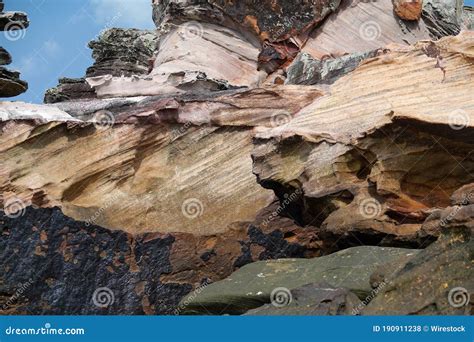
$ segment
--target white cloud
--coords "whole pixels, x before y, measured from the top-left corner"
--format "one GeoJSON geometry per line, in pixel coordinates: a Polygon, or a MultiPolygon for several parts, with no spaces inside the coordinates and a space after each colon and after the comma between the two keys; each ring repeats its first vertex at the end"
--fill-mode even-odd
{"type": "Polygon", "coordinates": [[[155,28],[152,19],[152,13],[151,0],[90,0],[90,4],[94,16],[99,23],[108,27],[117,27],[138,28],[142,29],[151,28],[155,28]]]}
{"type": "Polygon", "coordinates": [[[41,50],[43,52],[50,57],[56,56],[60,53],[61,49],[58,43],[54,40],[51,39],[43,43],[41,50]]]}

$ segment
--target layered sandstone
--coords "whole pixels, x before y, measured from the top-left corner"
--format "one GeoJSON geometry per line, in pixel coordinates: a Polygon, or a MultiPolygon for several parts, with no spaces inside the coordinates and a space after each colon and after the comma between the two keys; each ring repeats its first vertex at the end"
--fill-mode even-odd
{"type": "MultiPolygon", "coordinates": [[[[470,294],[469,276],[472,254],[469,234],[472,228],[473,121],[474,34],[469,29],[470,11],[456,1],[424,1],[421,17],[408,22],[397,17],[391,0],[373,2],[303,1],[194,1],[154,0],[154,16],[158,31],[109,29],[90,44],[95,62],[80,79],[65,78],[45,94],[45,105],[0,101],[0,205],[4,208],[0,220],[0,303],[4,313],[63,314],[180,314],[198,310],[182,304],[190,298],[214,313],[241,313],[256,307],[248,314],[298,314],[302,305],[312,314],[363,314],[361,300],[384,281],[391,286],[367,308],[367,313],[408,313],[467,314],[471,306],[452,311],[445,303],[451,286],[464,286],[470,294]],[[235,272],[244,273],[278,265],[282,283],[295,293],[296,303],[280,313],[268,305],[273,284],[253,283],[251,296],[239,284],[214,301],[219,283],[203,292],[199,288],[223,279],[235,272]],[[411,281],[433,283],[433,291],[408,305],[412,291],[406,287],[411,281]],[[94,303],[94,293],[103,288],[114,300],[106,306],[94,303]],[[17,300],[10,300],[23,282],[33,289],[17,300]],[[222,310],[236,298],[252,305],[222,310]],[[332,277],[340,270],[355,276],[335,282],[332,277]],[[424,297],[429,305],[440,304],[439,310],[424,310],[424,297]],[[456,265],[451,272],[444,271],[445,260],[456,265]],[[392,273],[377,272],[390,261],[392,273]],[[286,258],[315,258],[311,260],[269,260],[286,258]],[[292,274],[305,275],[294,284],[292,274]],[[324,290],[319,277],[330,282],[324,290]],[[390,306],[395,299],[404,305],[390,306]],[[310,270],[317,267],[317,278],[310,270]]],[[[0,48],[0,61],[6,65],[11,59],[7,52],[0,48]]]]}

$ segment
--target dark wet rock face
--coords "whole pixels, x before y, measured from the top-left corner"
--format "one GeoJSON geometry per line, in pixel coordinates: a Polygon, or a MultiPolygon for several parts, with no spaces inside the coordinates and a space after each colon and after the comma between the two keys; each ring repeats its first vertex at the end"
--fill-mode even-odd
{"type": "Polygon", "coordinates": [[[192,289],[190,284],[162,284],[159,280],[161,275],[171,272],[170,249],[174,239],[170,236],[145,235],[138,237],[133,237],[123,232],[107,230],[96,226],[88,226],[84,223],[75,221],[64,216],[59,209],[33,209],[28,207],[22,219],[11,219],[6,216],[1,216],[0,261],[2,278],[0,305],[4,313],[45,314],[170,314],[181,298],[192,289]],[[108,288],[110,293],[107,307],[101,307],[95,304],[94,291],[101,288],[108,288]],[[13,303],[8,303],[20,285],[19,284],[31,283],[20,298],[13,303]]]}
{"type": "Polygon", "coordinates": [[[251,28],[259,35],[262,40],[268,40],[272,42],[281,41],[305,32],[313,28],[327,16],[327,15],[338,8],[340,2],[337,0],[317,0],[305,1],[301,0],[293,1],[279,0],[275,1],[265,0],[247,0],[241,1],[209,0],[210,3],[220,8],[228,15],[244,25],[251,28]]]}
{"type": "Polygon", "coordinates": [[[299,234],[301,241],[287,242],[283,232],[296,231],[289,221],[266,233],[253,225],[240,231],[234,231],[222,236],[198,237],[188,234],[144,234],[135,236],[119,231],[115,231],[73,220],[63,215],[59,209],[35,209],[28,207],[20,218],[11,218],[0,212],[0,309],[2,314],[46,314],[50,315],[71,314],[176,314],[180,300],[193,289],[204,283],[216,281],[224,278],[237,268],[257,260],[278,257],[297,257],[312,256],[309,239],[305,242],[303,234],[299,234]],[[110,305],[102,307],[98,297],[100,292],[110,305]]]}

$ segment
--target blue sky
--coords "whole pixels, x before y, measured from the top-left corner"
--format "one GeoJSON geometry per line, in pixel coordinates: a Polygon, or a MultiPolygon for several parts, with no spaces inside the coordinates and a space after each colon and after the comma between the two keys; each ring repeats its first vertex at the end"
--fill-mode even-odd
{"type": "Polygon", "coordinates": [[[5,0],[5,11],[22,11],[27,12],[30,20],[30,27],[21,33],[20,39],[9,41],[4,35],[0,35],[0,45],[6,48],[12,56],[13,62],[8,68],[20,70],[23,79],[29,82],[29,89],[26,93],[8,100],[19,100],[29,102],[42,103],[45,90],[57,85],[59,77],[82,77],[88,67],[92,65],[91,50],[87,47],[87,43],[98,35],[106,27],[117,27],[151,29],[155,28],[152,18],[151,0],[5,0]]]}
{"type": "MultiPolygon", "coordinates": [[[[30,27],[21,33],[21,39],[10,41],[5,39],[4,35],[0,35],[0,46],[4,46],[11,54],[13,58],[11,68],[21,71],[23,79],[29,82],[29,89],[26,93],[11,99],[29,102],[42,103],[45,90],[52,87],[56,86],[60,77],[82,77],[88,67],[92,65],[91,50],[87,47],[87,43],[94,38],[105,28],[112,27],[151,29],[155,28],[152,21],[151,0],[5,0],[5,8],[10,11],[15,10],[27,12],[30,20],[30,27]]],[[[474,0],[466,0],[467,5],[474,6],[474,0]]]]}

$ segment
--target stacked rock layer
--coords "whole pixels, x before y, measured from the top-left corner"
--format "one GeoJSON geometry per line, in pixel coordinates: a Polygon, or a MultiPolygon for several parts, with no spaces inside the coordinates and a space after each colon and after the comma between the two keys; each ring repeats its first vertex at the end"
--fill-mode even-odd
{"type": "MultiPolygon", "coordinates": [[[[320,314],[472,314],[473,263],[474,119],[474,39],[472,10],[458,1],[433,2],[351,1],[197,1],[153,0],[153,16],[158,31],[110,29],[90,44],[95,62],[80,79],[62,78],[56,88],[46,91],[44,105],[0,102],[0,204],[3,208],[0,219],[0,307],[5,314],[320,314]],[[272,306],[274,290],[283,288],[287,306],[272,306]]],[[[11,57],[0,49],[0,59],[7,64],[11,57]]]]}

